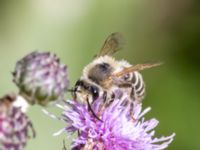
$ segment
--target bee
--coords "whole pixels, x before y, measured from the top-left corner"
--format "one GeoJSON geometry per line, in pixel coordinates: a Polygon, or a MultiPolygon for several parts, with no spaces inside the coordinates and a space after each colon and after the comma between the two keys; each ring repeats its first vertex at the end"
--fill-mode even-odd
{"type": "Polygon", "coordinates": [[[149,68],[159,65],[160,64],[142,64],[132,65],[128,62],[124,60],[116,60],[112,55],[122,49],[124,42],[122,35],[117,32],[108,36],[103,45],[100,51],[94,58],[92,62],[84,67],[82,75],[78,81],[76,82],[73,94],[74,99],[82,103],[92,104],[96,100],[100,97],[104,97],[103,98],[104,103],[109,103],[113,100],[115,96],[114,92],[117,88],[128,94],[132,100],[140,104],[144,98],[145,94],[145,84],[142,75],[138,71],[149,68]]]}

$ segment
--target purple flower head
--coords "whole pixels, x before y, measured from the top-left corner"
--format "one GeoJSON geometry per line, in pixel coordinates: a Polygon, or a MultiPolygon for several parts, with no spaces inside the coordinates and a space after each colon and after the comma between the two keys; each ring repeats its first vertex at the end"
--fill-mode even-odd
{"type": "Polygon", "coordinates": [[[102,104],[102,99],[100,98],[94,102],[91,106],[93,111],[97,114],[100,120],[99,120],[88,110],[87,106],[76,102],[77,101],[67,101],[65,106],[57,105],[64,109],[62,116],[63,120],[66,120],[67,126],[58,133],[65,131],[72,134],[76,132],[78,133],[78,137],[73,141],[72,145],[72,149],[77,150],[139,150],[161,150],[166,148],[172,141],[175,134],[166,137],[156,138],[154,136],[155,133],[154,128],[158,125],[158,121],[154,118],[149,120],[145,120],[143,116],[151,109],[147,108],[142,111],[142,104],[137,104],[131,105],[130,99],[126,98],[115,98],[113,102],[103,109],[102,104]]]}
{"type": "Polygon", "coordinates": [[[24,96],[28,101],[31,105],[37,103],[41,105],[46,105],[48,102],[63,99],[65,93],[67,88],[68,88],[69,82],[67,72],[67,68],[65,65],[61,64],[59,58],[54,54],[52,54],[48,52],[32,52],[17,62],[15,69],[13,73],[13,80],[19,88],[20,90],[20,94],[24,96]]]}
{"type": "Polygon", "coordinates": [[[31,122],[24,112],[22,112],[21,107],[18,107],[14,106],[14,102],[16,101],[16,97],[10,96],[12,95],[8,95],[0,99],[0,150],[22,150],[25,146],[30,136],[29,134],[29,130],[33,130],[32,131],[33,136],[35,136],[35,133],[31,122]]]}

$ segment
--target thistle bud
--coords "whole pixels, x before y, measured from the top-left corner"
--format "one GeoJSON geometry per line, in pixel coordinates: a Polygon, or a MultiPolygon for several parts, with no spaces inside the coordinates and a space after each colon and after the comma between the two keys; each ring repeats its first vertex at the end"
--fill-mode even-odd
{"type": "Polygon", "coordinates": [[[14,95],[6,95],[6,96],[0,99],[0,150],[22,150],[25,146],[26,145],[29,138],[30,137],[29,132],[30,128],[33,132],[32,131],[34,137],[35,135],[35,133],[31,122],[24,112],[22,112],[21,107],[18,107],[14,106],[14,102],[17,101],[18,101],[18,97],[14,95]]]}
{"type": "Polygon", "coordinates": [[[52,54],[48,52],[33,52],[27,55],[16,63],[15,71],[13,73],[13,80],[18,87],[19,87],[20,93],[30,104],[34,104],[36,103],[41,105],[45,105],[49,103],[51,101],[60,100],[64,98],[64,95],[68,87],[69,83],[67,72],[67,68],[65,65],[61,64],[59,58],[54,54],[52,54]]]}

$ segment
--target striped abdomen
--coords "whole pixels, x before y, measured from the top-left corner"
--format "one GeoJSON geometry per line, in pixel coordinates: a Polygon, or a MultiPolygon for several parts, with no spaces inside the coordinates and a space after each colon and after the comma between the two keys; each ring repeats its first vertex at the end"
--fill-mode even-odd
{"type": "Polygon", "coordinates": [[[131,90],[130,97],[139,102],[141,102],[143,99],[145,95],[145,86],[142,76],[139,72],[134,72],[132,73],[127,74],[121,78],[123,79],[121,80],[124,80],[124,84],[120,87],[124,88],[123,87],[126,89],[127,88],[131,88],[131,90]]]}
{"type": "Polygon", "coordinates": [[[132,92],[134,93],[132,93],[134,97],[135,97],[137,101],[141,102],[143,99],[145,95],[145,86],[142,76],[139,72],[133,72],[131,76],[132,76],[131,80],[132,84],[132,89],[133,87],[132,92]]]}

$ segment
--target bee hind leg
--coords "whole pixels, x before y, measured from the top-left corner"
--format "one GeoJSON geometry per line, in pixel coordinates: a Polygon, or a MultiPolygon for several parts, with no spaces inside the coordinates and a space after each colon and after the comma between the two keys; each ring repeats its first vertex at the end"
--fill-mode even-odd
{"type": "Polygon", "coordinates": [[[134,104],[135,103],[131,102],[130,107],[130,115],[133,122],[137,121],[136,120],[133,113],[134,104]]]}

